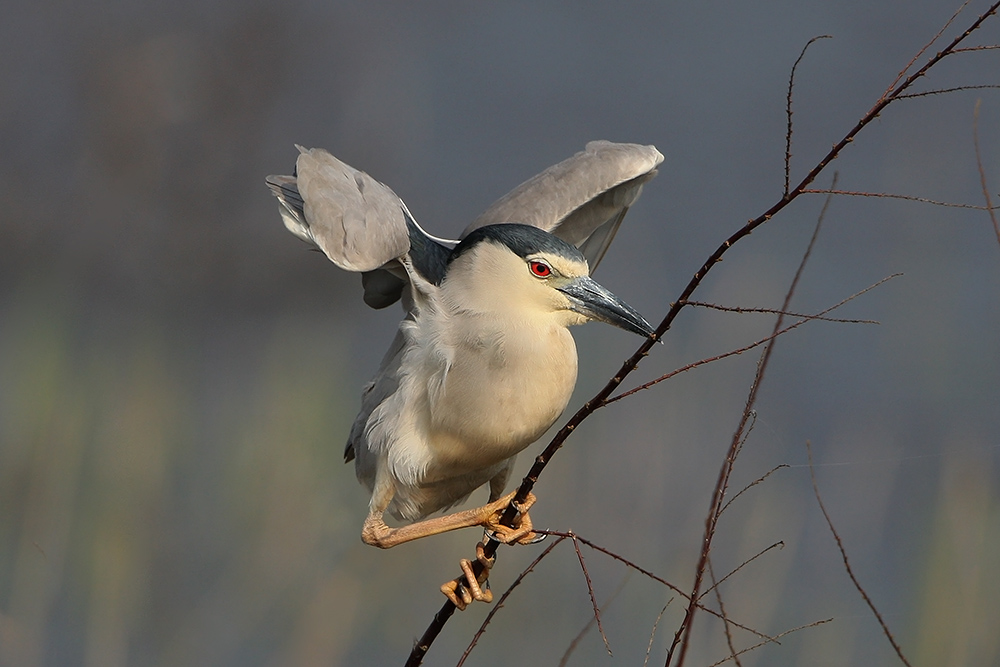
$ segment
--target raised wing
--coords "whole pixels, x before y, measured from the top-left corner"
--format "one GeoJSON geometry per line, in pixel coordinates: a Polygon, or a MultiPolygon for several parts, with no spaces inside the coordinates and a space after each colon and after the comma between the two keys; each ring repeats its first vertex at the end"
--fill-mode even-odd
{"type": "Polygon", "coordinates": [[[585,150],[549,168],[520,185],[492,205],[462,233],[461,239],[477,228],[495,223],[518,222],[539,227],[579,247],[593,270],[603,257],[628,209],[640,195],[643,184],[655,176],[657,167],[664,158],[653,146],[594,141],[586,145],[585,150]]]}
{"type": "Polygon", "coordinates": [[[265,180],[279,201],[279,210],[286,227],[297,236],[321,249],[335,265],[349,271],[362,272],[366,303],[375,308],[385,307],[398,300],[408,278],[399,260],[408,254],[415,268],[431,282],[438,282],[443,273],[448,250],[455,242],[429,236],[415,222],[402,201],[390,188],[338,159],[323,149],[306,149],[297,145],[299,152],[294,176],[271,175],[265,180]]]}
{"type": "Polygon", "coordinates": [[[296,161],[296,176],[269,176],[266,181],[280,202],[280,211],[286,227],[293,233],[320,248],[335,265],[350,271],[371,271],[406,254],[409,249],[409,235],[403,202],[390,188],[346,164],[322,149],[308,149],[298,146],[300,154],[296,161]]]}
{"type": "MultiPolygon", "coordinates": [[[[411,265],[433,284],[444,275],[448,253],[456,242],[430,236],[418,226],[399,197],[388,187],[323,150],[300,147],[294,176],[269,176],[265,181],[278,199],[284,225],[297,236],[319,247],[336,266],[363,274],[365,303],[377,309],[398,301],[409,279],[399,260],[408,255],[411,265]]],[[[593,141],[584,150],[534,176],[494,203],[463,232],[462,239],[474,229],[491,224],[517,222],[537,226],[579,247],[594,270],[610,244],[627,211],[641,193],[642,185],[653,177],[664,157],[652,146],[593,141]]]]}

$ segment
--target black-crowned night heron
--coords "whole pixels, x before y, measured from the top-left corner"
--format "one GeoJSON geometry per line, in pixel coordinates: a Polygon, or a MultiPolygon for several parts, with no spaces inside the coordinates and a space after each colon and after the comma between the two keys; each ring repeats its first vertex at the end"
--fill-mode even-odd
{"type": "MultiPolygon", "coordinates": [[[[361,539],[385,549],[414,539],[464,527],[483,526],[505,544],[533,540],[527,509],[535,498],[522,505],[516,528],[500,526],[499,517],[514,495],[502,496],[517,454],[541,436],[565,410],[577,379],[577,352],[567,327],[597,319],[645,336],[654,330],[636,311],[588,277],[611,242],[623,218],[664,157],[652,146],[590,142],[584,151],[542,172],[496,202],[464,231],[459,242],[434,238],[420,228],[400,199],[389,188],[320,149],[300,149],[295,176],[270,176],[266,181],[279,200],[281,215],[288,230],[319,247],[337,267],[362,273],[366,303],[378,309],[402,299],[406,315],[374,379],[363,388],[362,405],[348,439],[344,459],[355,461],[357,477],[373,492],[361,539]],[[428,515],[461,502],[487,482],[491,493],[486,506],[429,519],[428,515]],[[410,524],[391,529],[383,519],[385,511],[410,524]]],[[[490,600],[489,590],[480,590],[467,560],[462,562],[472,594],[453,582],[441,588],[460,609],[474,598],[490,600]]]]}

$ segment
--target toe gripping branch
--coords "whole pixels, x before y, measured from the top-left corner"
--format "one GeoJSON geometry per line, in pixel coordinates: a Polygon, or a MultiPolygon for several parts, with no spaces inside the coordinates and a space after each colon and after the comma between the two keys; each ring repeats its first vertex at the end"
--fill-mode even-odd
{"type": "Polygon", "coordinates": [[[457,609],[463,610],[474,601],[491,602],[493,598],[488,581],[489,574],[496,561],[496,550],[500,544],[531,544],[541,541],[545,536],[532,532],[533,525],[527,510],[535,503],[536,497],[530,493],[523,503],[515,503],[515,492],[489,505],[492,511],[483,524],[485,529],[484,540],[476,544],[476,560],[461,559],[460,564],[463,575],[442,585],[440,590],[457,609]]]}

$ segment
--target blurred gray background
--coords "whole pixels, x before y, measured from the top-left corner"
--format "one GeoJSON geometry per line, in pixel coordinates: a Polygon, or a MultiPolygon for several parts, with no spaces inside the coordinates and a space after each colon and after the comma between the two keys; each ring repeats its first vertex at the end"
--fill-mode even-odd
{"type": "MultiPolygon", "coordinates": [[[[474,530],[438,537],[383,552],[359,542],[368,499],[340,458],[359,393],[392,336],[400,313],[364,308],[357,276],[341,272],[285,231],[263,177],[292,170],[296,143],[324,148],[393,187],[428,231],[449,237],[516,184],[599,138],[654,144],[667,156],[597,273],[600,281],[656,322],[715,246],[782,196],[786,84],[791,65],[811,36],[834,35],[812,46],[797,74],[793,181],[847,131],[955,9],[955,2],[841,1],[563,3],[103,2],[6,2],[0,40],[0,665],[399,665],[444,599],[436,590],[474,550],[474,530]]],[[[837,311],[843,317],[878,319],[880,326],[812,323],[781,339],[761,391],[755,427],[736,466],[734,492],[782,462],[790,465],[740,497],[723,516],[713,554],[718,577],[778,539],[783,544],[723,584],[728,614],[770,635],[826,617],[835,619],[743,657],[743,665],[868,665],[892,663],[891,649],[847,576],[810,488],[805,442],[812,442],[821,490],[860,579],[915,665],[1000,665],[1000,408],[1000,247],[986,213],[881,199],[835,199],[792,308],[813,313],[894,272],[905,274],[837,311]]],[[[756,351],[702,368],[594,414],[554,459],[537,486],[536,526],[575,530],[683,587],[690,587],[712,486],[753,377],[756,351]]],[[[983,163],[995,201],[1000,200],[1000,94],[986,90],[903,101],[887,110],[835,163],[842,187],[983,204],[971,133],[977,98],[983,163]]],[[[468,664],[556,665],[592,613],[573,548],[562,544],[506,603],[468,664]]],[[[824,202],[804,197],[726,255],[697,296],[723,305],[778,307],[824,202]]],[[[568,665],[640,664],[669,591],[595,552],[585,552],[596,592],[614,659],[591,629],[570,657],[568,665]]],[[[773,318],[689,309],[630,381],[630,385],[768,334],[773,318]]],[[[575,330],[583,364],[573,410],[598,390],[640,341],[608,326],[575,330]]],[[[919,85],[923,89],[999,83],[996,51],[955,56],[919,85]]],[[[481,605],[454,618],[428,656],[429,665],[453,665],[488,611],[481,605]]],[[[719,622],[703,614],[698,619],[689,665],[709,665],[728,654],[719,622]]],[[[503,549],[491,583],[501,593],[541,547],[503,549]]],[[[651,664],[660,664],[684,605],[674,597],[652,642],[651,664]]],[[[974,43],[1000,42],[1000,19],[993,18],[974,43]]],[[[974,19],[970,12],[944,33],[950,39],[974,19]]],[[[518,480],[541,444],[519,461],[518,480]]],[[[757,642],[740,631],[738,648],[757,642]]]]}

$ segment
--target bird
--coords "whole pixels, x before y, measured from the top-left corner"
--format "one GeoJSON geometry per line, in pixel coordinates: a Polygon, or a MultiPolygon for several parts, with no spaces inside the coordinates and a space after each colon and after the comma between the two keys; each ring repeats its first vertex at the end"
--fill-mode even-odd
{"type": "MultiPolygon", "coordinates": [[[[431,236],[417,223],[405,204],[389,187],[318,148],[299,150],[293,175],[269,175],[265,181],[278,200],[280,216],[289,231],[318,248],[339,268],[361,273],[365,303],[379,309],[401,300],[405,316],[373,379],[362,389],[361,406],[346,443],[345,462],[354,462],[357,478],[372,492],[361,540],[383,549],[458,528],[483,526],[491,537],[505,543],[527,543],[536,540],[528,510],[535,501],[533,494],[519,506],[514,528],[499,525],[499,517],[515,495],[503,495],[517,454],[541,437],[566,409],[577,379],[578,353],[568,327],[598,320],[645,337],[655,331],[637,311],[589,277],[663,157],[653,146],[593,141],[580,152],[534,176],[491,205],[454,240],[431,236]],[[483,485],[489,486],[489,502],[483,507],[427,518],[462,502],[483,485]],[[384,521],[386,512],[404,524],[393,528],[384,521]]],[[[474,600],[492,600],[485,581],[493,561],[484,557],[481,541],[476,550],[484,572],[476,578],[467,559],[460,561],[468,587],[458,578],[441,589],[460,610],[474,600]]]]}

